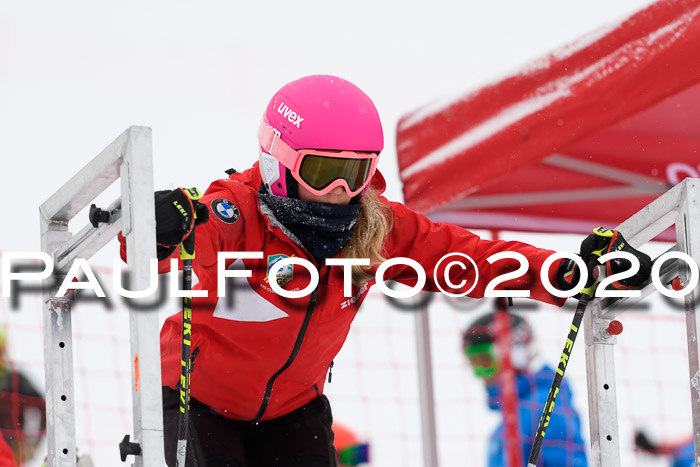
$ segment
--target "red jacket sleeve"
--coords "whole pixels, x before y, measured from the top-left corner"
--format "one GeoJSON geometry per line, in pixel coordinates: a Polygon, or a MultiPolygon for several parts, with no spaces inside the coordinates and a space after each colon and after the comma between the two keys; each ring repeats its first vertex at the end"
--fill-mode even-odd
{"type": "MultiPolygon", "coordinates": [[[[565,299],[553,296],[543,286],[540,279],[540,271],[543,263],[554,251],[538,248],[521,242],[484,240],[467,230],[448,223],[436,223],[400,204],[384,200],[391,208],[394,218],[394,226],[385,246],[386,258],[406,257],[417,261],[426,272],[426,281],[425,290],[439,291],[435,278],[436,266],[440,263],[437,274],[440,285],[445,288],[444,274],[445,266],[453,260],[459,260],[469,265],[467,260],[459,256],[450,256],[449,260],[439,262],[446,254],[459,253],[467,255],[474,260],[478,274],[478,280],[473,268],[452,267],[449,272],[449,279],[454,285],[466,280],[464,290],[469,289],[476,279],[476,284],[468,296],[476,298],[483,297],[488,284],[502,275],[517,270],[521,264],[515,259],[503,259],[490,263],[488,258],[498,253],[507,251],[521,253],[527,260],[528,267],[524,274],[496,285],[495,290],[530,290],[530,298],[560,306],[564,303],[565,299]]],[[[410,266],[396,265],[388,269],[384,279],[391,279],[413,286],[416,282],[416,273],[410,266]]],[[[556,261],[549,269],[550,284],[555,284],[555,274],[560,261],[556,261]]],[[[452,289],[456,292],[462,289],[452,289]]]]}

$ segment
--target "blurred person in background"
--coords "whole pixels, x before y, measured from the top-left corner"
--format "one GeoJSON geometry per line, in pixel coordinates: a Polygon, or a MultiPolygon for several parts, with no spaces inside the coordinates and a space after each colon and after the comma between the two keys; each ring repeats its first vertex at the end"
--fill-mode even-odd
{"type": "Polygon", "coordinates": [[[334,445],[337,455],[339,467],[349,467],[369,464],[369,444],[365,442],[360,442],[358,437],[354,432],[344,425],[334,422],[332,428],[334,435],[334,445]]]}
{"type": "MultiPolygon", "coordinates": [[[[515,428],[521,449],[523,462],[527,462],[539,422],[555,373],[547,364],[535,371],[529,368],[534,356],[532,328],[524,318],[505,311],[505,303],[498,301],[497,305],[498,311],[485,314],[474,321],[463,333],[462,346],[476,377],[484,381],[488,395],[488,409],[501,411],[505,416],[489,439],[488,467],[500,467],[509,465],[508,439],[505,417],[517,417],[515,428]],[[514,406],[513,414],[507,414],[505,410],[503,385],[504,375],[508,368],[512,369],[510,379],[513,383],[514,406]],[[503,356],[503,345],[498,345],[497,341],[500,333],[510,334],[510,353],[509,364],[503,356]],[[504,321],[510,324],[510,329],[502,329],[504,321]],[[498,320],[497,314],[503,314],[504,320],[498,320]]],[[[579,467],[587,465],[584,441],[581,434],[581,425],[579,416],[572,404],[572,394],[568,382],[565,378],[562,383],[543,443],[538,465],[549,467],[579,467]]]]}
{"type": "Polygon", "coordinates": [[[678,441],[672,442],[655,443],[650,440],[644,431],[638,430],[635,436],[635,446],[642,451],[651,455],[659,455],[669,456],[670,462],[670,467],[691,467],[695,465],[694,458],[694,449],[693,438],[679,442],[678,441]]]}
{"type": "Polygon", "coordinates": [[[694,447],[693,440],[692,437],[689,441],[682,445],[675,447],[671,452],[671,461],[670,463],[671,467],[691,467],[695,465],[694,460],[694,447]]]}
{"type": "Polygon", "coordinates": [[[29,380],[23,372],[15,368],[9,357],[7,350],[7,335],[5,329],[0,326],[0,428],[4,439],[11,449],[17,462],[21,465],[35,456],[38,447],[45,434],[46,422],[44,397],[29,380]]]}

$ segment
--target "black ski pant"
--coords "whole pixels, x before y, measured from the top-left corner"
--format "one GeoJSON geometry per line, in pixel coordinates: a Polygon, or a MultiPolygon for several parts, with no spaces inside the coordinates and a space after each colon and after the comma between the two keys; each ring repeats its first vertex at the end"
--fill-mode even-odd
{"type": "MultiPolygon", "coordinates": [[[[190,398],[186,467],[337,467],[336,454],[333,446],[332,417],[329,400],[323,395],[296,410],[276,419],[254,423],[229,419],[217,413],[205,404],[190,398]]],[[[170,467],[176,467],[176,452],[179,424],[179,392],[168,387],[163,388],[164,438],[166,464],[170,467]]]]}

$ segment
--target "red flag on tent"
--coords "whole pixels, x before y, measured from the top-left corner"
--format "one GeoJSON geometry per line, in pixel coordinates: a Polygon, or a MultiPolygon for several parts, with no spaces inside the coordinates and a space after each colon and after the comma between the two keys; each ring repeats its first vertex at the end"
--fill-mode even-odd
{"type": "Polygon", "coordinates": [[[588,232],[596,225],[615,226],[685,177],[699,177],[700,169],[700,0],[662,0],[619,23],[599,30],[532,63],[512,76],[463,96],[430,104],[403,117],[397,127],[398,162],[407,206],[430,214],[435,220],[445,220],[472,228],[498,228],[535,231],[588,232]]]}

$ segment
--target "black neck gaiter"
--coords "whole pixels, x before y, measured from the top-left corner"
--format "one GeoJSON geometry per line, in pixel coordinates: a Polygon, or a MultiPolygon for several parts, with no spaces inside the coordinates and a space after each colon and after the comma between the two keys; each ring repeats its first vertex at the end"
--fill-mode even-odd
{"type": "Polygon", "coordinates": [[[351,237],[353,228],[362,204],[337,205],[307,201],[295,198],[281,197],[270,194],[263,186],[259,192],[259,198],[272,212],[276,219],[292,233],[300,241],[302,245],[314,258],[320,267],[325,259],[331,256],[347,244],[351,237]]]}

